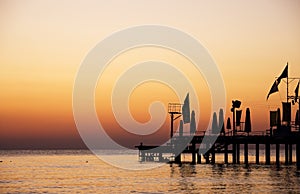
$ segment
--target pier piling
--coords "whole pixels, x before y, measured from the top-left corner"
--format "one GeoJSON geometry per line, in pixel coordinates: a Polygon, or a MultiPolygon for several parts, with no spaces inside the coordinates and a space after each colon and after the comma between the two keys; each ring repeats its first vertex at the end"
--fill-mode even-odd
{"type": "Polygon", "coordinates": [[[280,166],[280,144],[277,143],[276,146],[276,165],[277,167],[280,166]]]}
{"type": "Polygon", "coordinates": [[[266,143],[265,146],[265,163],[266,165],[270,165],[270,143],[266,143]]]}
{"type": "Polygon", "coordinates": [[[289,157],[288,159],[289,153],[289,149],[288,151],[289,146],[286,142],[285,147],[285,165],[288,165],[289,163],[289,157]]]}
{"type": "Polygon", "coordinates": [[[248,143],[244,144],[244,163],[247,164],[248,164],[248,144],[246,144],[248,143]]]}
{"type": "Polygon", "coordinates": [[[289,155],[288,153],[289,157],[289,164],[292,164],[293,161],[292,158],[293,153],[292,155],[293,149],[293,144],[289,144],[289,155]]]}
{"type": "Polygon", "coordinates": [[[259,164],[259,144],[256,144],[256,164],[259,164]]]}
{"type": "Polygon", "coordinates": [[[300,168],[300,143],[297,143],[296,146],[296,165],[299,170],[300,168]]]}
{"type": "Polygon", "coordinates": [[[215,164],[215,146],[213,143],[211,150],[211,155],[212,155],[211,159],[211,163],[214,164],[215,164]]]}
{"type": "Polygon", "coordinates": [[[236,164],[236,160],[237,162],[236,157],[236,144],[232,144],[232,163],[235,164],[236,164]]]}
{"type": "Polygon", "coordinates": [[[225,144],[224,147],[224,151],[225,149],[224,154],[224,163],[227,164],[228,164],[228,144],[225,144]]]}
{"type": "Polygon", "coordinates": [[[196,150],[196,145],[193,141],[192,146],[192,164],[195,165],[196,163],[196,153],[197,155],[196,150]]]}
{"type": "Polygon", "coordinates": [[[181,162],[181,154],[178,154],[175,158],[175,163],[180,164],[181,162]]]}
{"type": "Polygon", "coordinates": [[[199,151],[197,151],[197,164],[201,164],[201,153],[200,155],[199,151]]]}
{"type": "Polygon", "coordinates": [[[236,155],[237,153],[236,157],[236,161],[237,159],[236,163],[239,164],[240,164],[240,144],[235,145],[237,146],[236,149],[236,155]]]}

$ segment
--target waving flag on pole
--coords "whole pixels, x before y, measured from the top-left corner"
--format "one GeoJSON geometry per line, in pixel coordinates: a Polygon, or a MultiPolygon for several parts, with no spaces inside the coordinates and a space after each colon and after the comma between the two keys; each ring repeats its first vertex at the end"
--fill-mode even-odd
{"type": "Polygon", "coordinates": [[[188,93],[184,101],[184,106],[183,104],[182,108],[183,122],[186,123],[190,123],[190,112],[189,97],[189,93],[188,93]]]}
{"type": "Polygon", "coordinates": [[[267,99],[268,101],[268,99],[271,94],[279,91],[278,88],[279,83],[278,82],[276,79],[272,86],[268,94],[267,99]]]}
{"type": "Polygon", "coordinates": [[[284,70],[280,76],[281,77],[277,77],[279,78],[277,79],[280,84],[281,79],[283,78],[287,78],[288,76],[288,64],[287,64],[284,70]]]}
{"type": "Polygon", "coordinates": [[[287,78],[288,76],[288,63],[285,68],[281,74],[275,81],[272,86],[267,96],[267,101],[268,99],[271,94],[280,91],[278,90],[278,86],[280,83],[282,78],[287,78]]]}
{"type": "Polygon", "coordinates": [[[299,89],[299,81],[298,84],[295,90],[295,101],[296,103],[298,99],[299,89]]]}

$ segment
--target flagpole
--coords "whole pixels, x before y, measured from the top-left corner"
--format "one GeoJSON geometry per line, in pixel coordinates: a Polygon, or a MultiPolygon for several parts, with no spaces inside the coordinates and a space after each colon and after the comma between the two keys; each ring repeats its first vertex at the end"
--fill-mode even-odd
{"type": "MultiPolygon", "coordinates": [[[[288,100],[289,98],[289,92],[288,91],[289,87],[288,86],[289,86],[288,73],[287,71],[287,102],[290,100],[288,100]]],[[[288,63],[287,61],[287,65],[288,67],[288,63]]]]}
{"type": "MultiPolygon", "coordinates": [[[[299,125],[298,126],[298,130],[300,133],[300,98],[298,94],[299,90],[299,87],[298,90],[296,95],[297,99],[296,97],[295,101],[298,102],[298,119],[299,125]]],[[[298,81],[298,86],[299,86],[300,78],[298,81]]]]}

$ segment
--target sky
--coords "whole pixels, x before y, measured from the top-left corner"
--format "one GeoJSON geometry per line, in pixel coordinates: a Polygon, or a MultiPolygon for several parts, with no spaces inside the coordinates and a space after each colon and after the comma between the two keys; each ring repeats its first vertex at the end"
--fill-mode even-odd
{"type": "MultiPolygon", "coordinates": [[[[269,128],[269,111],[277,109],[286,96],[284,84],[280,85],[279,92],[271,95],[270,99],[266,101],[267,94],[276,77],[282,72],[287,62],[289,63],[289,77],[300,77],[300,0],[264,0],[244,1],[240,0],[218,1],[147,1],[143,0],[123,1],[74,1],[0,0],[0,123],[0,148],[82,148],[84,145],[76,128],[73,116],[72,103],[72,94],[75,77],[82,62],[89,52],[99,42],[113,33],[129,27],[150,24],[169,26],[187,33],[199,41],[207,50],[217,64],[225,84],[227,104],[225,118],[230,116],[231,100],[242,100],[242,109],[250,108],[253,130],[261,131],[269,128]]],[[[131,65],[142,60],[162,59],[181,68],[194,83],[200,83],[196,90],[200,105],[199,130],[208,127],[211,114],[211,100],[208,86],[203,77],[195,75],[192,69],[183,69],[190,62],[168,49],[145,47],[123,53],[111,62],[111,67],[98,81],[99,85],[95,89],[95,104],[99,119],[111,137],[125,145],[127,141],[138,142],[143,138],[124,132],[114,118],[111,110],[109,99],[115,79],[127,65],[131,65]]],[[[151,119],[148,109],[150,103],[159,99],[166,106],[168,102],[179,100],[172,89],[160,83],[153,82],[143,84],[134,90],[129,100],[130,113],[137,121],[144,123],[151,119]]],[[[150,137],[165,141],[169,133],[169,118],[167,117],[161,128],[150,137]]],[[[297,83],[297,79],[289,84],[291,96],[297,83]]],[[[297,107],[293,105],[293,114],[297,107]]]]}

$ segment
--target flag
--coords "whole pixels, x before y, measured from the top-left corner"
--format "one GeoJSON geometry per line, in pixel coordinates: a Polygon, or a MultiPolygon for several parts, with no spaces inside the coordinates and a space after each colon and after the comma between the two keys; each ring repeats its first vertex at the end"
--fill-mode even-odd
{"type": "Polygon", "coordinates": [[[278,86],[280,83],[282,78],[287,78],[288,76],[288,63],[285,68],[281,74],[275,81],[272,86],[268,94],[267,99],[268,101],[269,96],[273,93],[278,92],[278,86]]]}
{"type": "Polygon", "coordinates": [[[283,114],[283,116],[282,121],[289,122],[291,121],[291,103],[289,102],[282,102],[283,114]]]}
{"type": "Polygon", "coordinates": [[[277,111],[270,111],[270,127],[277,126],[277,111]]]}
{"type": "MultiPolygon", "coordinates": [[[[298,99],[299,89],[299,81],[298,84],[295,90],[295,101],[296,103],[298,99]]],[[[299,103],[300,103],[300,102],[299,101],[299,103]]]]}
{"type": "Polygon", "coordinates": [[[277,80],[278,80],[279,84],[282,78],[287,78],[288,76],[288,64],[287,64],[284,70],[280,76],[279,76],[277,80]]]}
{"type": "Polygon", "coordinates": [[[190,112],[189,97],[189,93],[188,93],[184,101],[184,105],[182,107],[182,111],[184,125],[186,123],[190,123],[190,112]]]}
{"type": "Polygon", "coordinates": [[[279,83],[278,80],[275,80],[275,81],[272,86],[267,96],[267,101],[268,99],[271,94],[279,91],[278,88],[279,83]]]}

